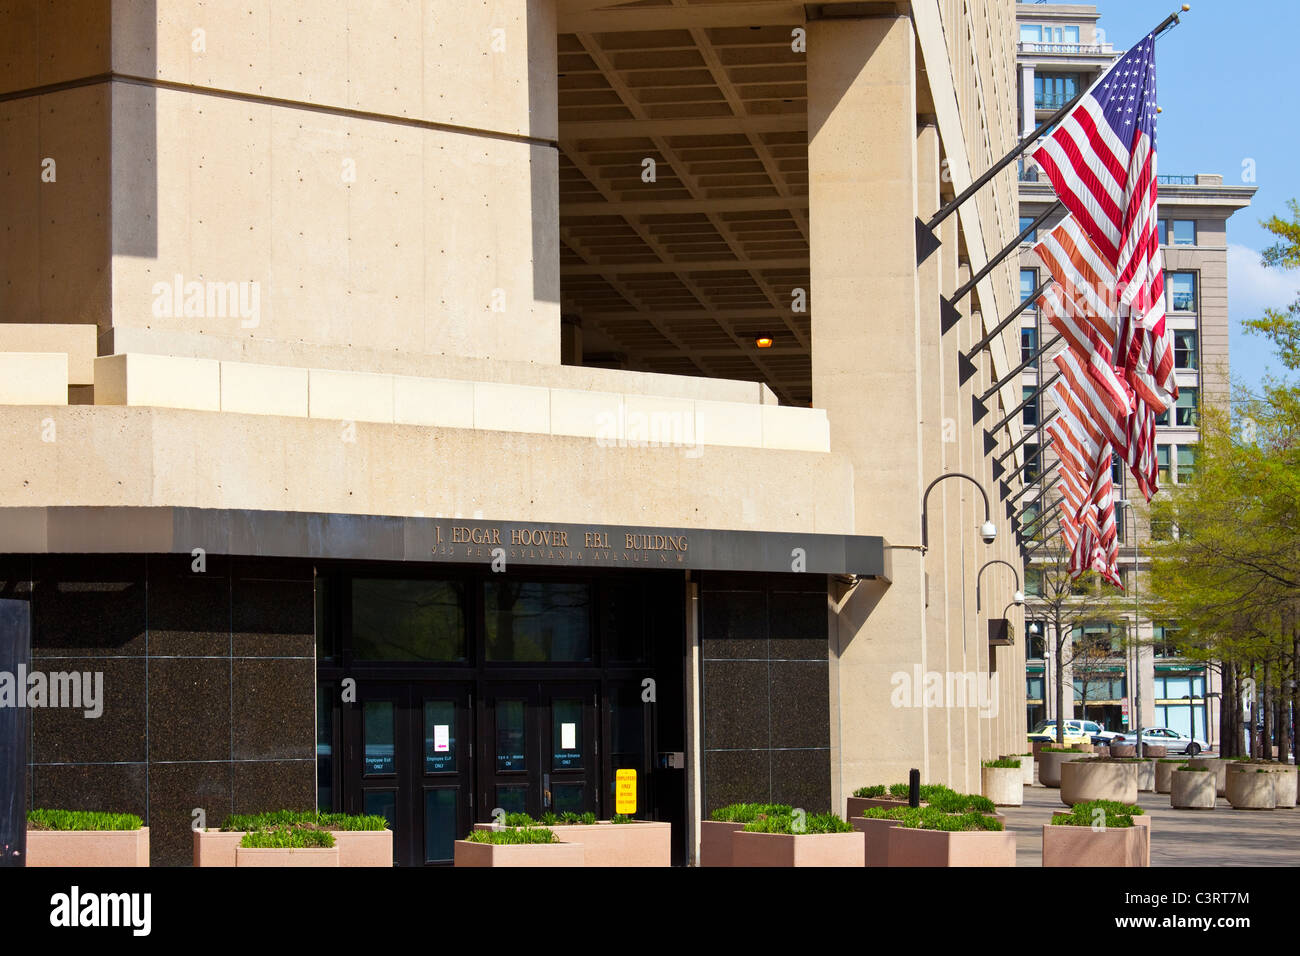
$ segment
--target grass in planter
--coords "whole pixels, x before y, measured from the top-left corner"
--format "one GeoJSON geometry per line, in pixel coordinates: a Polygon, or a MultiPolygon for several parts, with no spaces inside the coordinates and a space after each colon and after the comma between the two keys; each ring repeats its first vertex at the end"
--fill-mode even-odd
{"type": "Polygon", "coordinates": [[[33,809],[27,813],[27,823],[29,828],[35,830],[68,831],[121,831],[138,830],[144,825],[140,817],[131,814],[91,811],[84,811],[33,809]]]}
{"type": "Polygon", "coordinates": [[[866,818],[895,820],[904,828],[960,832],[981,830],[1002,831],[1004,826],[996,817],[975,811],[950,813],[929,805],[929,807],[870,808],[862,813],[866,818]]]}
{"type": "Polygon", "coordinates": [[[929,801],[929,807],[950,814],[960,814],[974,812],[985,814],[996,814],[996,807],[992,800],[981,795],[957,793],[948,789],[945,793],[934,793],[929,801]]]}
{"type": "Polygon", "coordinates": [[[1212,768],[1200,766],[1192,766],[1188,764],[1183,764],[1175,769],[1179,771],[1204,772],[1212,772],[1212,768]]]}
{"type": "Polygon", "coordinates": [[[771,816],[789,816],[794,808],[789,805],[779,804],[747,803],[737,803],[715,809],[710,816],[711,821],[738,823],[750,823],[761,818],[771,816]]]}
{"type": "Polygon", "coordinates": [[[247,831],[238,845],[243,848],[281,849],[314,848],[331,848],[336,844],[332,832],[301,825],[275,825],[263,829],[247,831]]]}
{"type": "Polygon", "coordinates": [[[638,822],[634,816],[627,814],[615,814],[611,819],[611,824],[630,824],[638,822]]]}
{"type": "Polygon", "coordinates": [[[1000,758],[996,760],[982,761],[982,767],[996,769],[1019,769],[1021,766],[1021,760],[1013,758],[1000,758]]]}
{"type": "Polygon", "coordinates": [[[874,786],[861,787],[852,795],[857,798],[865,798],[876,799],[885,798],[888,788],[884,785],[872,785],[874,786]]]}
{"type": "Polygon", "coordinates": [[[833,813],[808,814],[804,821],[804,828],[798,832],[794,828],[794,818],[792,814],[772,815],[759,818],[744,827],[745,832],[773,833],[778,834],[820,834],[853,832],[853,826],[833,813]]]}
{"type": "Polygon", "coordinates": [[[1134,809],[1140,814],[1140,808],[1112,801],[1092,801],[1074,805],[1070,812],[1055,812],[1050,820],[1052,826],[1070,826],[1091,827],[1095,825],[1095,809],[1104,810],[1104,827],[1109,828],[1127,828],[1133,826],[1134,809]]]}
{"type": "Polygon", "coordinates": [[[533,826],[511,828],[500,830],[474,830],[465,838],[467,842],[474,843],[499,845],[536,844],[548,844],[561,842],[554,832],[544,827],[533,826]]]}
{"type": "Polygon", "coordinates": [[[376,815],[356,815],[328,812],[279,810],[253,814],[230,815],[221,826],[221,831],[252,831],[281,826],[294,826],[320,830],[355,831],[379,831],[387,828],[387,822],[384,817],[376,815]]]}

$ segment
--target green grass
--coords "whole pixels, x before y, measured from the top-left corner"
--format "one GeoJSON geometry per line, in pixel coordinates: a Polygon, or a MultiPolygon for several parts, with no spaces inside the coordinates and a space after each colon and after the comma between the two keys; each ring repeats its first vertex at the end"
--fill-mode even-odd
{"type": "Polygon", "coordinates": [[[1187,764],[1183,764],[1176,769],[1179,771],[1204,772],[1212,772],[1212,768],[1199,766],[1191,766],[1187,764]]]}
{"type": "Polygon", "coordinates": [[[715,809],[710,816],[711,820],[721,822],[744,823],[748,824],[762,817],[773,816],[788,816],[793,810],[792,806],[781,804],[749,803],[737,803],[715,809]]]}
{"type": "Polygon", "coordinates": [[[854,797],[875,799],[884,798],[887,792],[887,787],[884,785],[873,785],[859,788],[853,795],[854,797]]]}
{"type": "Polygon", "coordinates": [[[615,814],[611,819],[611,824],[629,824],[637,822],[636,818],[628,814],[615,814]]]}
{"type": "Polygon", "coordinates": [[[140,817],[131,814],[91,811],[84,811],[33,809],[27,813],[27,822],[30,829],[37,830],[90,831],[121,830],[138,830],[144,825],[140,817]]]}
{"type": "Polygon", "coordinates": [[[553,831],[544,827],[534,826],[530,827],[517,827],[500,830],[473,830],[466,838],[466,842],[497,845],[540,844],[560,843],[559,839],[553,831]]]}
{"type": "Polygon", "coordinates": [[[981,767],[999,769],[1019,769],[1021,766],[1021,760],[1013,758],[1000,758],[996,760],[983,761],[981,767]]]}
{"type": "Polygon", "coordinates": [[[254,831],[280,826],[297,826],[315,829],[347,831],[379,831],[387,828],[385,817],[374,815],[353,815],[342,813],[307,811],[278,810],[254,814],[230,815],[220,828],[224,831],[254,831]]]}
{"type": "Polygon", "coordinates": [[[749,823],[744,828],[745,832],[752,832],[786,834],[820,834],[853,832],[853,826],[832,813],[808,814],[804,820],[804,828],[798,831],[794,829],[795,817],[791,814],[783,814],[766,816],[749,823]]]}
{"type": "Polygon", "coordinates": [[[975,811],[950,813],[929,805],[929,807],[870,808],[862,813],[865,818],[896,820],[899,825],[907,828],[959,832],[982,830],[1003,831],[1003,825],[996,817],[975,811]]]}
{"type": "Polygon", "coordinates": [[[1142,814],[1142,808],[1113,801],[1102,801],[1098,800],[1074,805],[1070,812],[1055,812],[1051,819],[1051,825],[1077,826],[1090,827],[1094,825],[1094,811],[1101,808],[1104,812],[1104,824],[1106,828],[1124,828],[1133,826],[1133,816],[1142,814]]]}
{"type": "Polygon", "coordinates": [[[329,831],[294,825],[276,825],[264,829],[252,830],[245,833],[240,842],[240,847],[247,848],[281,849],[292,848],[329,848],[335,845],[334,837],[329,831]]]}

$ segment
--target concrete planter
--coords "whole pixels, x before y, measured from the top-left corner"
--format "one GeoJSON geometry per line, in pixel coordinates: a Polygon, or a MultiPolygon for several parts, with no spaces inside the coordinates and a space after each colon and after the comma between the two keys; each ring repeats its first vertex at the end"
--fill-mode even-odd
{"type": "Polygon", "coordinates": [[[1266,772],[1256,772],[1254,768],[1248,769],[1232,769],[1227,772],[1226,796],[1233,809],[1270,810],[1276,808],[1276,792],[1273,774],[1266,772]]]}
{"type": "Polygon", "coordinates": [[[1041,751],[1044,747],[1052,745],[1047,742],[1036,740],[1031,742],[1031,752],[1035,759],[1035,761],[1039,760],[1041,756],[1041,751]]]}
{"type": "Polygon", "coordinates": [[[27,853],[25,863],[26,867],[149,867],[149,827],[142,827],[136,830],[28,830],[26,835],[27,853]]]}
{"type": "Polygon", "coordinates": [[[1046,787],[1059,787],[1061,783],[1061,766],[1065,763],[1081,760],[1090,760],[1095,758],[1093,754],[1077,752],[1052,752],[1044,751],[1039,755],[1038,770],[1039,783],[1046,787]]]}
{"type": "Polygon", "coordinates": [[[865,858],[865,835],[861,830],[848,833],[786,834],[747,832],[741,830],[732,836],[732,866],[737,867],[863,867],[865,858]]]}
{"type": "Polygon", "coordinates": [[[1209,771],[1179,770],[1175,769],[1171,776],[1170,802],[1173,809],[1215,809],[1217,799],[1214,773],[1209,771]]]}
{"type": "Polygon", "coordinates": [[[1146,744],[1143,748],[1143,756],[1153,758],[1162,758],[1168,756],[1168,748],[1163,745],[1156,745],[1146,744]]]}
{"type": "Polygon", "coordinates": [[[897,821],[887,819],[855,817],[849,820],[854,829],[864,834],[864,865],[870,867],[883,867],[888,865],[888,831],[898,825],[897,821]]]}
{"type": "Polygon", "coordinates": [[[959,831],[953,832],[895,827],[887,830],[888,850],[887,865],[893,867],[1015,867],[1016,847],[1015,833],[1011,831],[959,831]]]}
{"type": "Polygon", "coordinates": [[[1171,793],[1172,775],[1177,768],[1187,762],[1183,760],[1174,761],[1157,760],[1155,764],[1155,793],[1171,793]]]}
{"type": "Polygon", "coordinates": [[[997,806],[1021,806],[1023,802],[1023,791],[1024,783],[1022,770],[1018,767],[1008,768],[981,767],[981,794],[992,801],[997,806]]]}
{"type": "Polygon", "coordinates": [[[1016,759],[1020,761],[1020,767],[1022,774],[1023,782],[1025,786],[1032,786],[1035,781],[1035,759],[1033,754],[1012,754],[1010,755],[1001,755],[1003,759],[1016,759]]]}
{"type": "Polygon", "coordinates": [[[336,846],[328,848],[255,848],[235,847],[236,867],[339,867],[339,850],[336,846]]]}
{"type": "Polygon", "coordinates": [[[1297,772],[1298,768],[1294,765],[1280,764],[1270,769],[1275,785],[1276,807],[1281,808],[1294,808],[1297,803],[1297,785],[1298,779],[1297,772]]]}
{"type": "Polygon", "coordinates": [[[578,843],[524,844],[499,845],[474,843],[458,839],[454,844],[453,866],[459,867],[584,867],[584,846],[578,843]]]}
{"type": "Polygon", "coordinates": [[[1136,757],[1136,746],[1133,744],[1124,744],[1113,743],[1109,745],[1110,757],[1136,757]]]}
{"type": "Polygon", "coordinates": [[[1233,762],[1222,758],[1200,757],[1188,758],[1187,763],[1191,766],[1207,767],[1214,772],[1216,781],[1216,796],[1226,796],[1226,781],[1228,764],[1233,762]]]}
{"type": "Polygon", "coordinates": [[[1105,828],[1098,830],[1085,826],[1067,826],[1043,825],[1043,867],[1141,867],[1149,865],[1150,825],[1137,824],[1138,818],[1134,818],[1134,826],[1105,828]]]}
{"type": "MultiPolygon", "coordinates": [[[[392,831],[386,829],[381,831],[330,831],[334,837],[341,867],[393,867],[392,831]]],[[[193,830],[193,865],[197,867],[237,867],[236,851],[245,832],[209,830],[193,830]]]]}
{"type": "MultiPolygon", "coordinates": [[[[849,797],[847,801],[847,813],[846,820],[855,817],[861,817],[864,810],[874,808],[882,808],[887,809],[908,807],[908,800],[895,800],[887,798],[875,798],[849,797]]],[[[926,805],[926,801],[921,801],[922,806],[926,805]]]]}
{"type": "Polygon", "coordinates": [[[705,820],[700,823],[700,847],[699,866],[704,867],[732,867],[732,838],[734,833],[743,829],[746,824],[705,820]]]}
{"type": "Polygon", "coordinates": [[[1137,772],[1137,787],[1140,792],[1154,792],[1156,784],[1156,759],[1144,759],[1139,763],[1133,764],[1137,772]]]}
{"type": "MultiPolygon", "coordinates": [[[[629,866],[636,867],[666,867],[671,865],[671,823],[655,821],[640,821],[633,823],[615,824],[609,821],[600,821],[594,824],[556,824],[548,827],[563,843],[581,843],[585,847],[584,866],[595,867],[629,866]]],[[[475,829],[493,829],[493,824],[475,824],[475,829]]]]}
{"type": "Polygon", "coordinates": [[[1129,804],[1136,803],[1138,788],[1137,765],[1125,763],[1114,763],[1095,760],[1065,762],[1060,768],[1060,799],[1067,806],[1097,800],[1111,800],[1129,804]]]}

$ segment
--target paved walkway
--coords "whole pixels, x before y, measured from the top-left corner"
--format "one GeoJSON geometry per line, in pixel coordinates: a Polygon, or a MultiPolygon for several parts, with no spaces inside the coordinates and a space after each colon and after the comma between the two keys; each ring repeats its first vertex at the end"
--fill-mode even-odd
{"type": "MultiPolygon", "coordinates": [[[[1170,807],[1168,794],[1140,793],[1138,802],[1152,819],[1151,866],[1296,866],[1300,859],[1300,809],[1279,809],[1268,811],[1234,810],[1223,797],[1218,799],[1216,810],[1175,810],[1170,807]]],[[[1064,809],[1058,788],[1046,788],[1037,783],[1024,789],[1024,807],[998,809],[1007,819],[1008,828],[1017,833],[1017,867],[1041,867],[1042,825],[1050,821],[1051,812],[1064,809]]]]}

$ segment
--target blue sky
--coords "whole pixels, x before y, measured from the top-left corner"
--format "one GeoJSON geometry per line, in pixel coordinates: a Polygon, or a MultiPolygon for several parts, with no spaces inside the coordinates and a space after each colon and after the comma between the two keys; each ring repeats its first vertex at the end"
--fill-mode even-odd
{"type": "MultiPolygon", "coordinates": [[[[1286,215],[1286,200],[1300,197],[1300,107],[1295,98],[1296,39],[1300,36],[1300,3],[1295,0],[1194,0],[1179,25],[1161,37],[1157,47],[1157,71],[1160,107],[1158,168],[1162,174],[1222,173],[1225,183],[1242,183],[1244,161],[1253,159],[1258,190],[1250,207],[1235,214],[1228,222],[1229,261],[1230,359],[1234,381],[1255,386],[1267,371],[1280,372],[1266,341],[1241,332],[1241,320],[1258,315],[1265,306],[1282,307],[1300,295],[1300,273],[1284,273],[1259,267],[1259,251],[1272,243],[1272,237],[1258,222],[1272,214],[1286,215]]],[[[1117,51],[1126,49],[1182,4],[1168,0],[1095,0],[1102,28],[1117,51]]]]}

